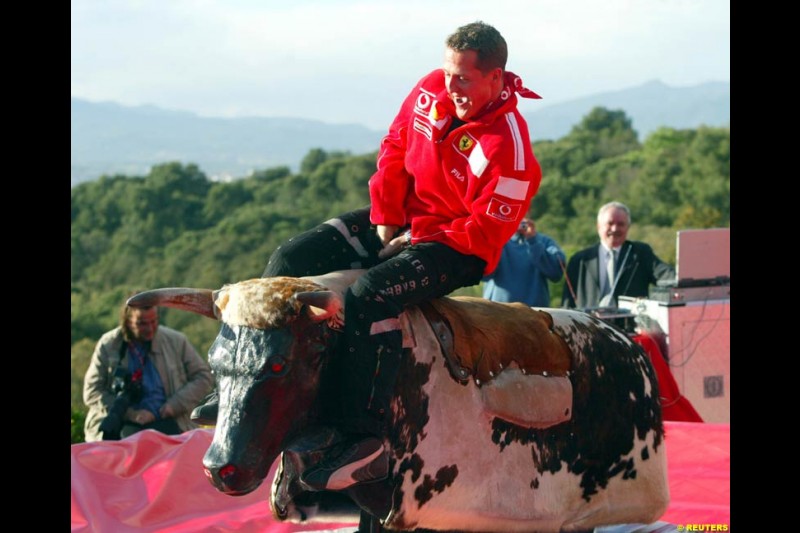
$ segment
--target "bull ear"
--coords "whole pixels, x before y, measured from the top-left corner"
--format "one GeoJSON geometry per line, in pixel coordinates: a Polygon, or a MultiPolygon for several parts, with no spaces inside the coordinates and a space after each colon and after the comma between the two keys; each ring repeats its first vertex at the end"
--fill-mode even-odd
{"type": "Polygon", "coordinates": [[[320,321],[338,316],[343,308],[343,303],[340,295],[332,291],[312,291],[310,292],[299,292],[294,295],[296,300],[308,306],[309,314],[314,321],[320,321]]]}
{"type": "Polygon", "coordinates": [[[213,319],[218,319],[213,298],[213,291],[206,289],[182,288],[161,288],[139,293],[128,299],[127,304],[132,307],[149,307],[156,306],[176,308],[200,314],[213,319]]]}

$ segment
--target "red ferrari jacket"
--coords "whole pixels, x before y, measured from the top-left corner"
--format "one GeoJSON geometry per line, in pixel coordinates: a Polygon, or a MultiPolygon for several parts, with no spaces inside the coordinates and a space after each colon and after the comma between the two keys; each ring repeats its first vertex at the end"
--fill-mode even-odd
{"type": "Polygon", "coordinates": [[[541,181],[541,169],[532,151],[527,124],[517,109],[517,95],[530,98],[540,98],[537,94],[523,87],[521,79],[512,73],[506,71],[502,95],[479,116],[449,131],[456,112],[445,88],[443,70],[437,69],[421,79],[404,101],[399,112],[381,143],[376,172],[370,179],[371,223],[380,225],[411,226],[412,243],[436,241],[447,245],[461,253],[480,257],[487,262],[485,274],[491,273],[497,265],[504,245],[518,228],[541,181]]]}

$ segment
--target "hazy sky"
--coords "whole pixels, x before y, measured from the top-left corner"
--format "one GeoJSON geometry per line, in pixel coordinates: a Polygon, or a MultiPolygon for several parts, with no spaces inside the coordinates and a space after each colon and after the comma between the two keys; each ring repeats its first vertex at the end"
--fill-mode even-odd
{"type": "Polygon", "coordinates": [[[93,101],[112,101],[127,105],[152,104],[163,108],[190,111],[206,116],[292,116],[339,123],[360,123],[381,131],[388,126],[403,98],[421,76],[442,65],[445,38],[459,26],[479,19],[493,25],[504,35],[509,47],[508,69],[521,76],[526,86],[543,95],[543,101],[524,101],[521,108],[525,113],[555,103],[599,92],[628,88],[657,78],[672,86],[688,86],[710,81],[730,81],[730,9],[728,0],[280,0],[71,0],[71,95],[93,101]]]}

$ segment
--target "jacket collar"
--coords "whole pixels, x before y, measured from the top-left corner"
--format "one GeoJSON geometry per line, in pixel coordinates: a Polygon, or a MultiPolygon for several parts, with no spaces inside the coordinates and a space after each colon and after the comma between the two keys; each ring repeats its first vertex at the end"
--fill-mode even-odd
{"type": "MultiPolygon", "coordinates": [[[[617,251],[621,254],[626,248],[630,246],[630,241],[626,239],[617,251]]],[[[605,245],[601,242],[599,242],[597,248],[598,256],[601,251],[605,251],[606,250],[605,245]]]]}

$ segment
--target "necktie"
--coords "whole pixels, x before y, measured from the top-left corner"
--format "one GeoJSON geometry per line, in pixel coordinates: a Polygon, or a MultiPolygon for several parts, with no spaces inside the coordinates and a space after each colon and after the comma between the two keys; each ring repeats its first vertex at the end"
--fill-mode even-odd
{"type": "Polygon", "coordinates": [[[615,269],[616,251],[612,250],[608,252],[607,269],[607,281],[609,289],[610,293],[613,286],[615,277],[615,269]]]}

